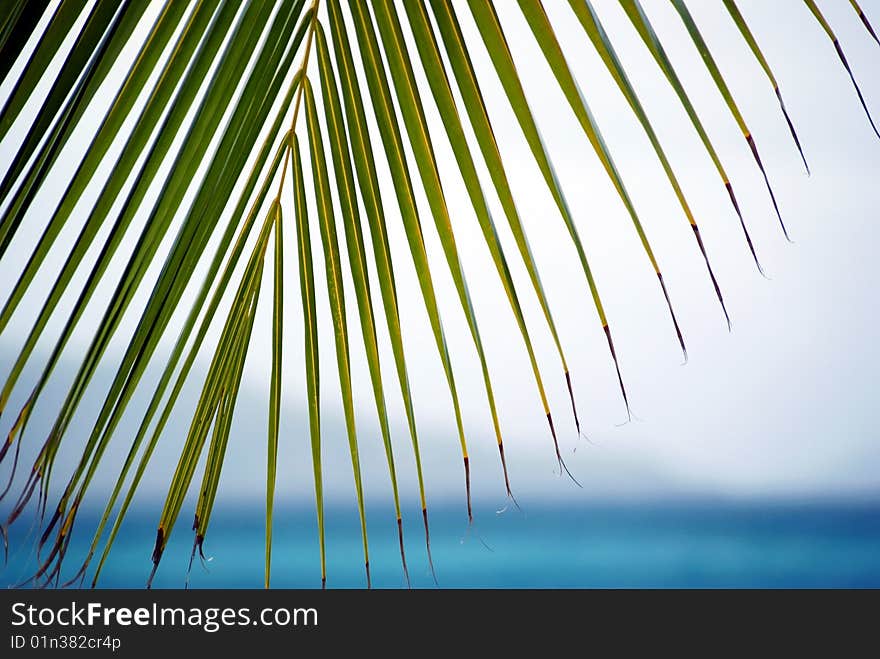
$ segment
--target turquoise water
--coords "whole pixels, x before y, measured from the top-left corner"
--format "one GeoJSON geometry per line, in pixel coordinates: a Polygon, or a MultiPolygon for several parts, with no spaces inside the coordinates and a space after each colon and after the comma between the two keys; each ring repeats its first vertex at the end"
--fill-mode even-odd
{"type": "MultiPolygon", "coordinates": [[[[525,513],[511,509],[499,515],[493,510],[477,510],[475,525],[469,529],[462,510],[438,507],[431,511],[431,547],[440,587],[542,588],[579,587],[880,587],[880,503],[698,503],[610,503],[563,509],[549,505],[529,506],[525,513]]],[[[190,587],[262,587],[264,554],[262,509],[256,505],[249,509],[216,510],[203,548],[210,559],[203,566],[197,557],[192,569],[190,587]]],[[[273,557],[273,587],[319,587],[320,577],[314,517],[311,509],[277,510],[273,557]]],[[[125,524],[98,585],[105,587],[143,587],[149,573],[156,518],[153,514],[133,514],[125,524]]],[[[355,511],[330,508],[327,512],[327,553],[328,587],[364,587],[361,532],[355,511]]],[[[368,510],[371,567],[374,586],[396,588],[405,585],[400,563],[396,525],[387,508],[368,510]]],[[[188,526],[181,518],[160,566],[153,586],[175,588],[184,586],[192,539],[188,526]]],[[[414,586],[433,587],[419,511],[412,511],[404,525],[410,577],[414,586]]],[[[23,519],[11,531],[10,561],[0,573],[2,586],[14,584],[29,573],[33,540],[23,519]]],[[[66,573],[75,572],[91,538],[94,520],[84,516],[66,558],[66,573]]]]}

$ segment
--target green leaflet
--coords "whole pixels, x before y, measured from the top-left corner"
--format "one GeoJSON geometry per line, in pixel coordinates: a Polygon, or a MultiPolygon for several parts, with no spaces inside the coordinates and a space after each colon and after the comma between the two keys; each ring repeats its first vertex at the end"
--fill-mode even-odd
{"type": "MultiPolygon", "coordinates": [[[[249,184],[240,198],[238,207],[232,217],[196,300],[193,305],[148,407],[97,529],[87,557],[77,577],[85,571],[94,553],[136,454],[148,430],[198,317],[202,314],[203,320],[161,415],[149,440],[107,540],[92,582],[94,587],[127,511],[177,399],[190,371],[241,254],[248,236],[254,224],[257,212],[266,197],[270,180],[278,170],[286,145],[279,148],[267,173],[263,184],[241,228],[240,235],[228,256],[228,261],[216,285],[214,294],[203,314],[202,309],[222,259],[226,256],[235,222],[240,216],[255,183],[255,179],[264,165],[266,154],[262,152],[252,171],[249,184]]],[[[263,151],[267,151],[280,123],[280,115],[274,130],[267,139],[263,151]]],[[[288,102],[293,93],[288,93],[288,102]]]]}
{"type": "MultiPolygon", "coordinates": [[[[159,18],[130,71],[69,183],[37,245],[0,314],[0,332],[7,324],[81,196],[95,173],[151,73],[180,19],[185,3],[174,3],[159,18]]],[[[139,118],[147,123],[160,115],[148,113],[165,83],[164,103],[160,100],[160,113],[208,24],[213,8],[218,2],[213,1],[192,14],[175,46],[175,50],[162,72],[159,84],[155,88],[139,118]]],[[[119,180],[117,191],[127,177],[149,134],[148,124],[139,124],[127,140],[118,164],[119,168],[110,176],[119,180]],[[135,137],[139,132],[143,135],[139,144],[135,137]]],[[[17,224],[25,219],[30,200],[20,206],[12,205],[6,210],[13,224],[17,224]]],[[[95,221],[95,215],[91,215],[80,235],[88,237],[89,224],[95,221]]],[[[69,261],[78,265],[81,253],[74,249],[69,261]]],[[[102,189],[102,200],[106,198],[102,189]]]]}
{"type": "MultiPolygon", "coordinates": [[[[284,110],[288,107],[299,84],[301,76],[297,73],[292,80],[281,107],[252,168],[248,182],[230,219],[200,291],[194,303],[145,415],[120,476],[120,480],[106,509],[92,545],[85,567],[94,551],[103,527],[107,520],[127,471],[155,413],[203,305],[221,261],[225,257],[237,221],[241,216],[284,118],[284,110]]],[[[228,263],[216,287],[214,295],[203,316],[203,321],[156,427],[145,451],[121,509],[118,514],[95,575],[96,580],[134,493],[138,485],[191,367],[242,250],[259,208],[267,194],[270,180],[277,170],[286,149],[286,142],[276,155],[255,201],[242,226],[240,235],[228,257],[228,263]]],[[[308,10],[304,14],[284,64],[279,70],[283,72],[289,64],[311,21],[312,11],[308,10]]],[[[271,89],[264,100],[271,102],[272,94],[271,89]]]]}
{"type": "MultiPolygon", "coordinates": [[[[225,393],[240,380],[241,368],[245,351],[237,349],[243,340],[246,346],[250,332],[253,326],[254,313],[262,279],[264,259],[271,228],[277,213],[277,203],[273,203],[269,210],[261,232],[239,286],[226,320],[205,381],[179,461],[171,482],[159,522],[153,558],[153,569],[146,587],[149,587],[178,516],[213,420],[220,430],[216,433],[210,451],[215,456],[207,462],[193,527],[197,535],[197,543],[200,547],[206,533],[210,511],[228,436],[219,421],[215,421],[225,393]]],[[[231,396],[226,405],[235,405],[231,396]]]]}
{"type": "MultiPolygon", "coordinates": [[[[459,258],[450,218],[437,167],[419,94],[396,14],[388,2],[378,0],[374,4],[378,28],[381,35],[399,106],[414,154],[416,163],[445,255],[481,366],[488,401],[496,437],[500,443],[500,427],[488,368],[477,323],[465,277],[459,258]]],[[[502,459],[502,467],[507,485],[506,466],[502,459]]]]}
{"type": "Polygon", "coordinates": [[[409,584],[409,578],[405,558],[397,477],[381,373],[380,359],[366,257],[352,164],[349,156],[347,132],[342,115],[342,107],[325,36],[321,25],[316,25],[316,47],[322,92],[325,121],[327,128],[338,196],[345,234],[348,259],[355,291],[361,329],[373,391],[390,477],[404,573],[409,584]]]}
{"type": "MultiPolygon", "coordinates": [[[[149,182],[150,178],[137,197],[137,185],[130,191],[128,199],[128,212],[124,212],[117,221],[98,261],[94,266],[85,287],[81,293],[40,379],[19,414],[19,421],[8,436],[3,452],[12,444],[16,434],[22,435],[34,403],[40,394],[60,355],[72,330],[89,300],[133,215],[134,210],[142,197],[149,182]]],[[[22,368],[60,297],[73,275],[72,263],[82,257],[86,248],[81,239],[90,229],[90,217],[84,229],[46,301],[10,374],[0,398],[8,397],[22,368]]],[[[33,486],[40,480],[42,492],[47,488],[54,452],[61,435],[53,432],[46,441],[37,457],[28,482],[23,489],[23,494],[7,521],[12,522],[19,514],[33,491],[33,486]]],[[[84,363],[76,382],[68,394],[66,408],[82,394],[83,382],[88,383],[87,363],[84,363]]],[[[43,537],[43,542],[62,511],[60,504],[43,537]]],[[[63,408],[56,425],[56,430],[67,422],[63,420],[67,415],[63,408]]],[[[173,125],[175,116],[173,108],[166,118],[165,126],[173,125]]],[[[176,119],[178,127],[186,109],[175,104],[181,110],[176,119]]],[[[189,102],[197,91],[189,84],[189,102]]],[[[201,75],[197,67],[190,70],[190,76],[201,75]]],[[[159,165],[160,155],[152,168],[153,175],[159,165]]],[[[183,86],[182,97],[187,97],[187,86],[183,86]]],[[[109,202],[101,212],[105,214],[109,211],[109,202]]],[[[168,137],[165,148],[169,146],[172,138],[168,137]]],[[[202,52],[211,45],[203,44],[202,52]]],[[[210,63],[210,57],[205,63],[206,68],[210,63]]],[[[20,443],[16,448],[16,458],[18,453],[20,443]]],[[[158,148],[154,144],[153,153],[158,148]]],[[[96,335],[95,342],[101,338],[96,335]]]]}
{"type": "MultiPolygon", "coordinates": [[[[283,318],[283,225],[281,205],[275,203],[274,238],[273,299],[272,334],[272,366],[270,379],[268,437],[267,446],[266,524],[265,588],[270,587],[273,515],[281,407],[282,375],[283,318]]],[[[249,342],[244,342],[245,350],[249,342]]]]}
{"type": "MultiPolygon", "coordinates": [[[[95,48],[111,22],[115,11],[119,7],[105,0],[93,5],[79,31],[72,47],[50,90],[46,95],[35,119],[39,118],[46,123],[41,125],[44,132],[51,119],[61,108],[64,100],[75,87],[77,78],[86,68],[95,48]]],[[[26,97],[9,103],[0,119],[0,138],[4,138],[28,97],[26,97]]],[[[62,19],[71,27],[83,7],[70,6],[70,12],[53,18],[62,19]]],[[[51,59],[42,54],[36,61],[45,65],[51,59]]],[[[46,70],[34,72],[31,76],[39,79],[46,70]]],[[[24,143],[31,139],[32,132],[29,131],[24,143]]],[[[70,34],[66,32],[61,38],[62,42],[70,34]]],[[[7,77],[4,70],[2,78],[7,77]]],[[[8,51],[4,47],[4,54],[8,51]]],[[[31,154],[34,147],[30,147],[31,154]]]]}
{"type": "Polygon", "coordinates": [[[696,221],[685,198],[677,178],[639,99],[598,17],[589,0],[569,0],[570,5],[587,35],[623,94],[647,135],[692,229],[717,297],[721,305],[729,328],[730,319],[717,281],[708,258],[696,221]]]}
{"type": "MultiPolygon", "coordinates": [[[[287,49],[286,62],[279,62],[289,40],[284,38],[267,41],[272,45],[261,53],[243,93],[243,99],[251,98],[255,108],[242,104],[236,110],[230,123],[238,129],[225,133],[219,151],[237,153],[235,158],[214,162],[202,184],[154,290],[122,365],[90,438],[83,460],[87,458],[91,447],[95,446],[95,455],[78,497],[80,499],[144,368],[179,298],[220,214],[254,140],[261,129],[304,30],[302,26],[291,48],[287,49]],[[241,119],[249,111],[251,116],[246,122],[241,119]],[[121,378],[128,373],[127,381],[121,378]]],[[[303,2],[285,4],[272,28],[281,36],[290,34],[303,2]]],[[[252,172],[249,183],[239,204],[238,218],[256,181],[258,168],[252,172]]],[[[61,502],[62,507],[84,466],[82,461],[61,502]]],[[[268,139],[278,131],[280,116],[262,150],[260,166],[268,153],[268,139]]],[[[229,225],[222,243],[228,245],[233,227],[229,225]]],[[[212,270],[218,267],[222,249],[215,258],[212,270]]],[[[165,386],[171,371],[167,370],[160,388],[165,386]]],[[[158,400],[155,396],[148,415],[153,413],[158,400]]],[[[191,314],[186,331],[191,328],[195,318],[191,314]]],[[[179,341],[175,351],[175,360],[182,346],[179,341]]],[[[137,442],[146,428],[142,425],[137,442]]],[[[293,85],[287,95],[292,95],[293,85]]],[[[208,291],[203,287],[202,296],[208,291]]]]}
{"type": "MultiPolygon", "coordinates": [[[[419,283],[438,351],[443,365],[452,401],[464,464],[468,518],[472,519],[469,472],[469,460],[455,381],[443,330],[425,247],[412,183],[405,155],[401,133],[394,110],[391,93],[382,62],[381,53],[370,16],[363,4],[352,0],[349,4],[351,10],[361,56],[386,159],[390,168],[398,203],[419,283]]],[[[339,0],[327,0],[331,6],[339,0]]]]}
{"type": "MultiPolygon", "coordinates": [[[[428,559],[433,571],[430,549],[430,540],[424,482],[417,431],[403,345],[397,296],[393,268],[376,168],[365,116],[363,100],[355,71],[352,53],[338,1],[332,0],[328,4],[329,23],[347,121],[349,141],[361,196],[365,209],[385,316],[415,459],[428,559]]],[[[399,536],[402,542],[402,524],[398,524],[399,536]]]]}
{"type": "Polygon", "coordinates": [[[317,111],[308,78],[303,77],[303,94],[305,106],[318,217],[323,248],[328,292],[336,348],[338,373],[344,411],[362,534],[367,586],[371,587],[366,519],[350,375],[350,359],[341,264],[335,226],[335,219],[322,138],[317,111]]]}
{"type": "MultiPolygon", "coordinates": [[[[432,0],[432,9],[469,118],[513,235],[528,273],[561,361],[566,380],[570,384],[569,370],[555,324],[552,317],[537,267],[532,255],[525,229],[516,206],[495,136],[472,63],[453,7],[448,3],[432,0]]],[[[578,432],[580,427],[572,390],[569,386],[572,408],[578,432]]]]}
{"type": "MultiPolygon", "coordinates": [[[[148,222],[102,323],[97,338],[86,359],[86,366],[77,378],[82,382],[80,393],[91,376],[101,355],[142,278],[165,231],[199,164],[198,158],[205,152],[211,135],[218,125],[226,104],[239,80],[238,75],[244,64],[240,59],[230,59],[234,66],[223,71],[228,77],[207,96],[207,110],[189,132],[187,141],[178,156],[175,169],[151,214],[154,219],[148,222]]],[[[175,301],[187,283],[189,277],[177,277],[178,272],[190,272],[201,253],[200,246],[190,249],[190,245],[204,245],[222,209],[218,201],[226,196],[216,194],[222,183],[231,188],[231,172],[227,169],[221,176],[218,170],[230,164],[215,159],[201,184],[192,206],[182,225],[133,338],[95,427],[97,432],[103,425],[105,412],[122,385],[124,373],[138,360],[142,363],[151,353],[174,307],[169,301],[175,301]],[[144,353],[138,354],[145,345],[144,353]]],[[[230,124],[235,130],[225,132],[218,150],[222,152],[231,147],[248,131],[256,131],[255,123],[242,122],[248,107],[240,104],[230,124]]],[[[244,91],[244,97],[248,99],[255,83],[262,85],[268,80],[259,74],[268,62],[268,50],[264,49],[255,67],[257,77],[252,77],[244,91]]],[[[78,401],[75,397],[66,406],[59,418],[63,420],[54,432],[59,440],[78,401]]],[[[134,370],[127,380],[136,384],[139,373],[134,370]]],[[[272,27],[270,32],[279,30],[280,19],[272,27]]],[[[256,29],[250,36],[254,39],[259,36],[260,30],[256,29]]],[[[57,443],[48,457],[53,457],[57,443]]]]}
{"type": "MultiPolygon", "coordinates": [[[[209,141],[205,136],[212,135],[233,92],[245,63],[237,51],[246,52],[262,31],[257,27],[224,54],[227,65],[217,68],[216,76],[221,84],[214,86],[203,100],[202,106],[205,111],[190,128],[183,146],[177,156],[176,163],[148,220],[120,281],[51,432],[36,463],[47,472],[40,486],[46,491],[55,455],[66,429],[108,343],[156,251],[180,201],[191,181],[209,141]]],[[[162,303],[163,292],[173,285],[178,263],[188,255],[188,237],[200,230],[204,236],[211,223],[192,221],[192,215],[205,208],[199,197],[209,197],[208,183],[214,179],[210,170],[190,211],[190,219],[184,222],[153,293],[112,385],[81,460],[58,507],[59,511],[63,509],[72,488],[78,479],[120,392],[137,382],[138,372],[127,378],[134,360],[148,358],[159,339],[160,331],[152,331],[156,313],[164,313],[166,322],[174,306],[162,303]]],[[[38,394],[84,307],[80,303],[71,317],[36,390],[38,394]]],[[[102,270],[108,264],[106,260],[95,265],[86,289],[81,297],[93,291],[102,270]]],[[[120,219],[122,223],[130,221],[135,209],[128,203],[120,219]]],[[[224,141],[232,142],[239,133],[230,131],[224,135],[224,141]]],[[[122,236],[111,234],[110,244],[118,243],[122,236]]],[[[186,282],[177,282],[178,294],[186,282]]],[[[215,160],[214,167],[219,168],[223,163],[215,160]]],[[[215,195],[212,203],[217,204],[219,200],[215,195]]],[[[189,258],[198,259],[197,252],[189,258]]],[[[240,106],[239,115],[246,109],[240,106]]],[[[133,189],[128,200],[136,193],[133,189]]]]}
{"type": "MultiPolygon", "coordinates": [[[[193,524],[195,535],[190,562],[190,568],[196,549],[204,560],[203,546],[215,500],[230,433],[234,408],[240,387],[243,369],[252,334],[263,274],[266,244],[261,246],[260,262],[244,305],[234,310],[240,318],[235,327],[235,331],[227,342],[218,345],[218,350],[228,351],[230,360],[225,363],[226,370],[218,376],[220,382],[212,438],[209,448],[193,524]]],[[[271,511],[267,511],[267,522],[271,524],[271,511]]],[[[277,216],[277,205],[272,209],[277,216]]]]}
{"type": "Polygon", "coordinates": [[[9,71],[28,40],[33,33],[40,18],[45,11],[49,0],[8,0],[0,21],[0,80],[5,79],[9,71]]]}
{"type": "Polygon", "coordinates": [[[299,144],[295,134],[290,134],[293,168],[293,180],[299,278],[303,313],[304,335],[304,361],[306,377],[310,440],[313,465],[316,510],[319,541],[320,565],[322,587],[326,585],[326,559],[323,502],[323,488],[321,452],[320,401],[320,382],[314,277],[302,163],[299,144]]]}
{"type": "MultiPolygon", "coordinates": [[[[56,9],[45,32],[41,37],[36,47],[6,100],[0,113],[0,140],[4,139],[9,128],[16,119],[25,103],[30,97],[35,87],[46,71],[62,43],[67,36],[86,3],[86,0],[63,0],[56,9]]],[[[21,51],[19,47],[14,54],[16,58],[21,51]]]]}
{"type": "MultiPolygon", "coordinates": [[[[157,96],[159,86],[150,101],[157,98],[157,104],[146,106],[111,175],[94,205],[25,342],[0,395],[0,411],[4,407],[20,373],[89,247],[109,213],[114,202],[149,135],[148,121],[158,121],[162,111],[177,81],[169,75],[169,84],[162,88],[166,95],[162,99],[157,96]],[[152,108],[157,114],[147,114],[152,108]]],[[[185,79],[181,94],[175,101],[160,129],[159,137],[166,132],[174,133],[179,127],[195,95],[193,81],[206,73],[214,55],[213,48],[222,44],[222,20],[218,19],[217,27],[200,49],[195,64],[185,79]]],[[[93,267],[90,281],[80,294],[77,304],[71,316],[72,321],[90,300],[91,292],[106,268],[133,216],[133,211],[119,216],[101,257],[93,267]]],[[[173,134],[165,140],[158,139],[151,148],[138,179],[146,189],[171,143],[173,134]],[[153,167],[148,169],[150,160],[155,160],[153,167]]],[[[75,204],[62,202],[51,220],[47,233],[57,222],[56,237],[75,204]]],[[[15,308],[14,304],[24,292],[18,283],[0,317],[0,328],[5,327],[15,308]]],[[[32,268],[36,271],[52,243],[45,244],[46,234],[36,248],[43,255],[36,264],[33,255],[26,269],[26,273],[32,268]]],[[[128,197],[129,206],[139,203],[145,191],[137,195],[139,186],[136,182],[128,197]]],[[[169,67],[176,63],[179,76],[188,64],[188,57],[180,57],[169,63],[169,67]]],[[[231,22],[235,12],[230,10],[225,16],[231,22]]],[[[174,69],[166,68],[165,74],[174,69]]]]}
{"type": "Polygon", "coordinates": [[[69,57],[50,92],[0,183],[0,200],[6,201],[15,181],[25,170],[26,165],[36,151],[36,156],[11,203],[12,214],[6,212],[0,221],[0,257],[6,251],[21,219],[15,211],[28,204],[47,176],[59,153],[63,149],[86,108],[106,77],[117,55],[137,25],[148,3],[144,0],[125,0],[110,22],[105,22],[118,7],[118,3],[103,1],[97,3],[93,17],[86,25],[74,53],[69,57]],[[77,67],[75,53],[89,59],[84,71],[77,67]],[[74,86],[67,99],[67,87],[56,84],[63,79],[74,86]],[[38,152],[37,146],[49,132],[38,152]]]}
{"type": "MultiPolygon", "coordinates": [[[[489,209],[479,182],[475,164],[470,152],[438,46],[423,2],[419,1],[405,4],[409,22],[431,90],[442,120],[484,237],[524,341],[545,415],[549,422],[557,459],[562,463],[551,414],[539,368],[514,284],[489,209]]],[[[504,457],[502,436],[496,420],[495,431],[505,477],[505,485],[509,496],[510,489],[504,457]]],[[[498,419],[494,409],[494,401],[490,398],[494,419],[498,419]]],[[[394,23],[399,23],[393,13],[394,23]]]]}

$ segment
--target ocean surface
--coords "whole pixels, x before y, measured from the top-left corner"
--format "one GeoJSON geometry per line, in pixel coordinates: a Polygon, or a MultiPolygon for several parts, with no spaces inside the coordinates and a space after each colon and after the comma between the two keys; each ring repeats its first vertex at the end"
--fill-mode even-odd
{"type": "MultiPolygon", "coordinates": [[[[431,546],[438,587],[458,588],[685,587],[880,587],[880,502],[842,503],[814,502],[613,502],[568,509],[548,504],[528,506],[526,510],[477,510],[473,527],[460,507],[437,507],[430,511],[431,546]]],[[[194,559],[189,579],[189,588],[262,588],[264,568],[264,511],[255,506],[215,511],[204,545],[206,560],[194,559]]],[[[304,588],[320,587],[320,567],[313,509],[277,509],[272,562],[273,587],[304,588]]],[[[133,512],[126,521],[98,581],[99,588],[144,587],[149,574],[157,517],[151,513],[133,512]]],[[[363,550],[358,517],[354,510],[330,507],[326,512],[327,587],[364,588],[363,550]]],[[[370,563],[374,587],[405,588],[395,520],[389,508],[368,510],[370,563]]],[[[193,536],[182,516],[174,531],[152,586],[177,589],[185,585],[193,536]]],[[[9,561],[0,572],[0,586],[14,586],[33,573],[36,532],[24,518],[10,529],[9,561]]],[[[420,510],[405,511],[404,534],[410,579],[414,587],[436,587],[428,565],[420,510]]],[[[72,576],[80,566],[91,540],[96,518],[83,512],[65,558],[64,578],[72,576]]]]}

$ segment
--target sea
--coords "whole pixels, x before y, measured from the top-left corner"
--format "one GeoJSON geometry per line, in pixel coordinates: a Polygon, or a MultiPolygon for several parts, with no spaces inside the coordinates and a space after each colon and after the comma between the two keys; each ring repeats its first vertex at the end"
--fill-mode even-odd
{"type": "MultiPolygon", "coordinates": [[[[880,501],[697,501],[612,501],[573,507],[544,502],[517,508],[475,510],[471,524],[462,505],[439,505],[429,510],[431,570],[420,509],[403,511],[407,573],[402,566],[395,515],[391,505],[367,509],[368,547],[373,588],[764,588],[880,588],[880,501]]],[[[187,518],[178,520],[154,577],[153,588],[263,588],[265,567],[265,518],[260,503],[215,510],[203,544],[204,557],[191,558],[194,538],[187,518]]],[[[321,568],[314,508],[279,507],[274,515],[270,585],[280,588],[316,588],[321,586],[321,568]]],[[[158,513],[152,511],[132,511],[125,521],[97,581],[97,588],[144,588],[150,574],[158,513]]],[[[326,572],[328,588],[364,588],[366,584],[360,519],[354,507],[329,505],[325,511],[326,572]]],[[[9,555],[0,572],[0,587],[42,587],[44,582],[28,580],[37,569],[36,548],[38,536],[33,516],[21,518],[9,530],[9,555]]],[[[60,579],[47,585],[58,586],[77,573],[92,541],[97,516],[83,510],[73,531],[60,579]]],[[[93,559],[84,579],[73,586],[90,587],[97,560],[93,559]]]]}

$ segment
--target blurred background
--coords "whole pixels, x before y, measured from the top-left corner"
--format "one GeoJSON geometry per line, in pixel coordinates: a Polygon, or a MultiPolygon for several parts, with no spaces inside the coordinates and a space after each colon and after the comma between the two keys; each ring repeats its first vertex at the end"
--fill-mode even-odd
{"type": "MultiPolygon", "coordinates": [[[[642,0],[729,173],[767,278],[757,272],[723,186],[680,105],[616,1],[593,0],[691,203],[732,319],[730,333],[683,215],[645,135],[565,2],[546,0],[545,6],[637,207],[660,263],[690,354],[685,366],[662,296],[627,215],[557,87],[515,3],[496,3],[528,95],[580,229],[604,301],[634,416],[628,423],[611,359],[576,256],[463,2],[455,3],[568,358],[583,435],[577,435],[559,362],[494,194],[488,194],[537,349],[564,460],[581,487],[560,473],[525,351],[432,102],[424,95],[455,229],[493,377],[515,505],[507,499],[478,364],[427,209],[421,213],[462,404],[469,446],[475,522],[468,526],[461,455],[450,401],[396,209],[386,203],[426,484],[434,566],[440,587],[880,586],[880,444],[876,379],[880,364],[877,337],[880,147],[830,41],[802,2],[738,2],[775,73],[813,173],[807,177],[770,85],[720,2],[690,2],[691,10],[753,132],[793,242],[786,242],[751,154],[670,2],[642,0]]],[[[211,526],[189,578],[192,587],[262,587],[263,535],[271,300],[262,302],[211,526]]],[[[282,420],[273,565],[274,587],[320,587],[298,286],[288,285],[282,420]]],[[[363,556],[320,257],[317,253],[329,587],[363,587],[363,556]]],[[[170,422],[98,584],[105,587],[141,587],[149,574],[156,524],[214,345],[206,349],[170,422]]],[[[352,364],[374,586],[404,587],[390,485],[353,300],[349,289],[352,364]]],[[[409,573],[414,586],[434,586],[427,559],[413,458],[384,325],[379,336],[400,483],[409,573]]],[[[86,501],[66,562],[70,577],[78,568],[162,365],[161,354],[136,395],[86,501]]],[[[880,118],[880,50],[844,0],[819,2],[840,39],[870,109],[880,118]]],[[[55,470],[72,468],[138,317],[135,303],[74,421],[55,470]]],[[[25,435],[19,472],[25,472],[51,424],[90,337],[87,315],[25,435]]],[[[9,562],[0,571],[0,585],[15,585],[32,573],[37,529],[34,506],[10,530],[9,562]]],[[[184,506],[153,586],[183,587],[192,546],[192,502],[184,506]]],[[[0,268],[0,297],[5,299],[62,190],[41,190],[32,234],[24,230],[0,268]]],[[[0,373],[7,373],[41,304],[38,294],[0,338],[0,373]]],[[[4,434],[39,373],[39,360],[28,369],[2,420],[4,434]]],[[[863,0],[865,14],[880,24],[880,1],[863,0]]],[[[12,159],[15,131],[0,147],[0,163],[12,159]]],[[[380,164],[386,198],[394,195],[390,177],[380,164]]],[[[42,360],[53,345],[42,340],[42,360]]]]}

